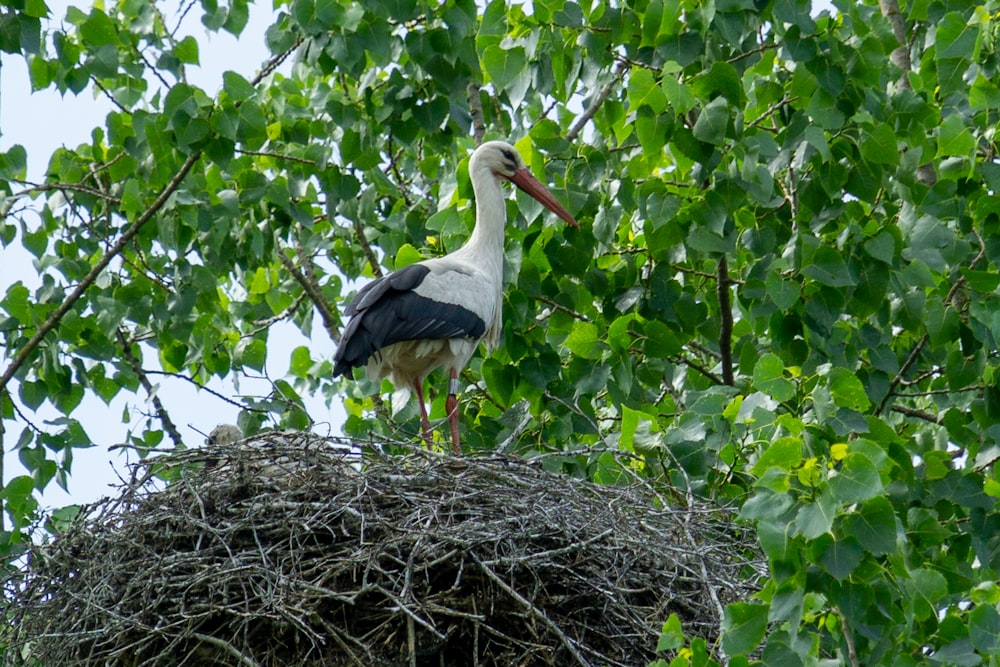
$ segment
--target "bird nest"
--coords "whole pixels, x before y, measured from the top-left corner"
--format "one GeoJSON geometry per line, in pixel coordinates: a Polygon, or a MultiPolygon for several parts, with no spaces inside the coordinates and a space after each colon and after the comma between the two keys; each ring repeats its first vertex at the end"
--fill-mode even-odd
{"type": "Polygon", "coordinates": [[[598,485],[546,471],[538,462],[498,456],[460,458],[421,451],[392,456],[366,450],[363,460],[332,445],[344,443],[306,434],[271,433],[238,443],[177,452],[139,463],[119,496],[89,507],[50,543],[32,548],[26,567],[5,585],[13,619],[7,660],[17,664],[130,666],[189,665],[449,665],[643,665],[654,658],[662,624],[673,612],[689,634],[715,640],[725,604],[751,594],[758,573],[750,538],[719,508],[691,504],[678,508],[635,477],[632,484],[598,485]]]}

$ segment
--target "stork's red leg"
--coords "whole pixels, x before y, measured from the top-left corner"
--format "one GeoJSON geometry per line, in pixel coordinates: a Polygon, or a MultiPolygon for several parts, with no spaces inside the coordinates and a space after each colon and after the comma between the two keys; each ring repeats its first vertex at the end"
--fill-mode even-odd
{"type": "Polygon", "coordinates": [[[420,380],[413,385],[418,399],[421,418],[422,436],[428,446],[432,444],[432,431],[425,404],[422,384],[424,383],[420,380]]]}
{"type": "Polygon", "coordinates": [[[452,369],[450,374],[449,391],[446,401],[446,410],[449,421],[453,444],[453,453],[459,455],[461,451],[459,444],[458,415],[458,405],[457,398],[458,384],[457,371],[452,369]]]}

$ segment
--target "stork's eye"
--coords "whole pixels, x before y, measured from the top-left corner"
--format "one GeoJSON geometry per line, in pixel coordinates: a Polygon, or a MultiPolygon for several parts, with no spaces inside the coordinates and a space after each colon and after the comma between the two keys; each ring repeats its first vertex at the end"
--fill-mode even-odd
{"type": "Polygon", "coordinates": [[[502,149],[501,152],[505,159],[516,164],[516,159],[514,153],[510,150],[506,149],[502,149]]]}

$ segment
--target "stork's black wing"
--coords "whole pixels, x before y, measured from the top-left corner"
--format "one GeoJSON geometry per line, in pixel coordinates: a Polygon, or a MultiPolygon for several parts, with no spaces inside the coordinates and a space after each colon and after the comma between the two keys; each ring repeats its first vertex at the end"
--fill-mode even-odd
{"type": "Polygon", "coordinates": [[[485,334],[486,325],[484,318],[464,306],[446,301],[447,296],[442,294],[435,298],[435,290],[447,285],[446,279],[426,280],[431,273],[430,268],[418,262],[378,279],[362,288],[344,311],[350,318],[334,357],[334,377],[347,374],[354,368],[365,364],[370,356],[383,348],[398,342],[417,339],[480,338],[485,334]]]}

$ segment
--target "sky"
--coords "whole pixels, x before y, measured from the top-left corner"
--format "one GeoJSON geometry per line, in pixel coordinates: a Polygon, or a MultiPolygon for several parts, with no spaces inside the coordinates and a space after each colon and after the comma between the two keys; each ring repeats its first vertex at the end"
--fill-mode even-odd
{"type": "MultiPolygon", "coordinates": [[[[6,151],[14,144],[24,145],[28,154],[28,181],[42,182],[49,157],[60,146],[74,147],[90,141],[92,128],[104,125],[105,116],[113,107],[103,96],[94,96],[89,88],[78,96],[48,90],[32,93],[23,57],[4,54],[0,71],[0,150],[6,151]]],[[[90,503],[103,496],[115,495],[115,487],[128,477],[127,461],[137,459],[135,452],[108,448],[125,441],[129,426],[120,422],[125,407],[131,411],[133,428],[138,428],[146,420],[140,414],[151,410],[141,389],[139,394],[122,393],[109,406],[89,395],[74,413],[94,443],[94,447],[74,450],[68,494],[52,481],[43,494],[42,507],[53,508],[75,503],[90,503]]],[[[232,69],[250,80],[269,56],[262,37],[273,16],[271,1],[250,4],[250,17],[241,40],[225,32],[210,33],[201,25],[198,7],[185,18],[181,34],[191,34],[199,41],[201,66],[188,69],[188,81],[212,94],[222,88],[222,73],[232,69]]],[[[164,379],[157,392],[188,446],[202,444],[204,439],[192,426],[206,433],[220,423],[236,423],[239,409],[182,381],[164,379]]],[[[291,350],[300,345],[311,345],[314,358],[330,358],[335,347],[317,322],[313,341],[306,339],[292,324],[278,323],[269,334],[268,374],[273,378],[286,377],[291,350]]],[[[12,283],[20,281],[33,290],[40,282],[29,255],[17,241],[0,251],[0,298],[12,283]]],[[[321,399],[305,399],[312,418],[322,421],[315,428],[320,434],[339,433],[344,417],[341,406],[335,405],[332,413],[321,399]]],[[[47,0],[51,18],[58,23],[64,18],[69,4],[89,9],[89,0],[47,0]]],[[[15,452],[6,452],[4,482],[25,472],[15,452]]],[[[246,394],[266,395],[269,386],[264,382],[240,379],[240,390],[246,394]]],[[[9,448],[20,433],[23,424],[8,422],[5,443],[9,448]]],[[[209,386],[227,396],[237,399],[230,381],[217,381],[209,386]]],[[[46,403],[37,417],[40,422],[60,415],[46,403]]],[[[145,356],[147,367],[157,359],[148,347],[145,356]]],[[[176,9],[174,2],[164,2],[163,8],[176,9]]],[[[0,355],[0,369],[10,362],[0,355]]]]}

